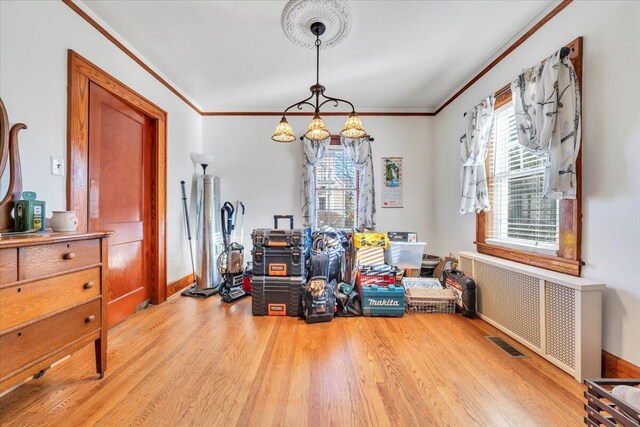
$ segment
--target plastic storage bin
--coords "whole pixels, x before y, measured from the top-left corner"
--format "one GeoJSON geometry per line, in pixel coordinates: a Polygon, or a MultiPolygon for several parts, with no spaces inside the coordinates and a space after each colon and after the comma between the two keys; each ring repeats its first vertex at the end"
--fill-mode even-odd
{"type": "Polygon", "coordinates": [[[385,260],[387,264],[404,269],[421,269],[422,259],[426,243],[422,242],[389,242],[389,245],[385,252],[385,260]]]}

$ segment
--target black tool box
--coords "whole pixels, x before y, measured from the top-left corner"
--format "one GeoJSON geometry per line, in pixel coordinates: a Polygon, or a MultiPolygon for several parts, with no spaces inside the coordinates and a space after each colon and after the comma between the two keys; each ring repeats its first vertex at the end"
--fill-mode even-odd
{"type": "Polygon", "coordinates": [[[274,215],[274,229],[255,229],[252,233],[252,241],[254,247],[304,247],[307,243],[307,234],[305,229],[294,229],[293,215],[274,215]],[[290,223],[290,229],[278,229],[278,219],[289,219],[290,223]]]}
{"type": "Polygon", "coordinates": [[[254,247],[252,250],[253,274],[257,276],[306,276],[306,270],[305,266],[306,262],[304,249],[300,247],[254,247]]]}
{"type": "Polygon", "coordinates": [[[306,282],[306,278],[301,277],[253,276],[252,283],[252,314],[255,316],[266,316],[264,315],[300,317],[301,294],[302,288],[306,282]]]}
{"type": "Polygon", "coordinates": [[[460,312],[466,317],[474,317],[476,310],[476,286],[475,281],[460,270],[452,269],[444,270],[444,279],[446,287],[453,290],[456,300],[456,304],[459,312],[460,312]]]}

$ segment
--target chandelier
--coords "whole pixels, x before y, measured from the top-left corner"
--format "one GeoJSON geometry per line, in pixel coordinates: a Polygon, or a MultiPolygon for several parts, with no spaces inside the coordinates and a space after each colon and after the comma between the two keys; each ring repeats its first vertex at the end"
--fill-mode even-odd
{"type": "Polygon", "coordinates": [[[289,110],[295,107],[300,111],[305,104],[314,108],[314,116],[304,136],[308,139],[314,141],[321,141],[327,139],[331,135],[320,116],[320,110],[322,106],[328,103],[333,103],[336,108],[341,103],[347,103],[352,110],[340,134],[341,136],[349,138],[360,138],[366,135],[366,133],[352,103],[343,99],[330,97],[325,94],[325,87],[319,83],[319,71],[320,49],[321,43],[320,36],[326,31],[326,26],[320,22],[313,22],[310,27],[312,34],[316,36],[315,44],[316,50],[316,83],[310,87],[311,94],[308,98],[293,104],[284,110],[283,115],[275,130],[272,140],[283,143],[289,143],[295,141],[296,138],[291,127],[286,119],[286,115],[289,110]],[[313,103],[308,101],[313,100],[313,103]]]}

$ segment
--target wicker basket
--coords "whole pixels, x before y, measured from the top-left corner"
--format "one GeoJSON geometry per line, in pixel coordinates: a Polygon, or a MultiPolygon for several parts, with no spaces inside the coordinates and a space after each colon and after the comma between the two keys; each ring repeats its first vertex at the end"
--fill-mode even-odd
{"type": "Polygon", "coordinates": [[[409,288],[406,288],[405,311],[409,313],[426,313],[449,314],[454,314],[456,310],[455,297],[452,290],[448,289],[409,288]]]}

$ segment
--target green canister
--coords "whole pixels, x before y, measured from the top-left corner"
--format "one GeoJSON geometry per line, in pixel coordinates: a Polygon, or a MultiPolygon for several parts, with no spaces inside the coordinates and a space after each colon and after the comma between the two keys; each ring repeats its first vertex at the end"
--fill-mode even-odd
{"type": "Polygon", "coordinates": [[[34,230],[41,231],[45,231],[45,224],[46,206],[45,202],[36,200],[36,193],[34,192],[26,191],[22,193],[22,200],[16,201],[14,207],[15,231],[21,232],[34,230]]]}

